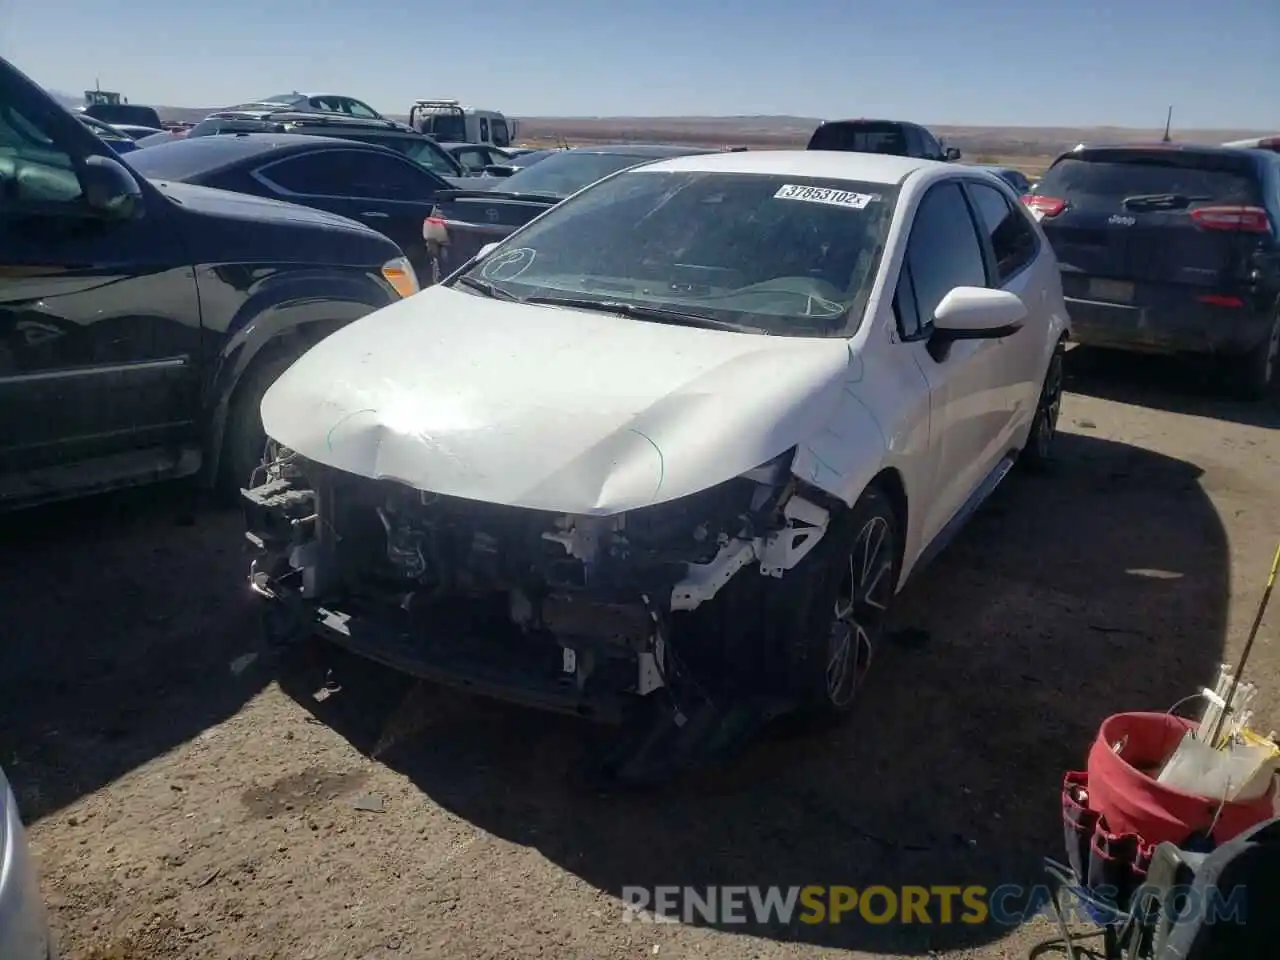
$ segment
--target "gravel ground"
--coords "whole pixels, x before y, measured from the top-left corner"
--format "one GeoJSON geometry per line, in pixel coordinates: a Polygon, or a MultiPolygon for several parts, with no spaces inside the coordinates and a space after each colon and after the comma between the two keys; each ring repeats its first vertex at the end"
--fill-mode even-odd
{"type": "MultiPolygon", "coordinates": [[[[1079,353],[1071,355],[1058,469],[1047,478],[1012,477],[961,537],[901,598],[897,617],[915,641],[883,650],[860,711],[833,736],[774,732],[727,766],[654,793],[606,795],[575,785],[582,729],[573,722],[445,693],[323,649],[275,666],[251,658],[257,617],[245,589],[239,520],[234,511],[185,511],[182,490],[144,491],[7,518],[0,557],[0,604],[8,614],[0,662],[0,759],[19,793],[61,946],[72,960],[460,957],[789,957],[843,950],[853,955],[1015,957],[1049,930],[1042,920],[1013,931],[989,925],[867,925],[756,927],[622,923],[621,889],[628,885],[1037,883],[1039,856],[1062,854],[1057,790],[1063,770],[1078,767],[1101,717],[1120,709],[1165,708],[1211,678],[1224,651],[1238,653],[1280,532],[1280,411],[1219,400],[1186,369],[1164,362],[1079,353]]],[[[1268,693],[1259,725],[1280,727],[1280,608],[1272,613],[1249,673],[1268,693]]]]}

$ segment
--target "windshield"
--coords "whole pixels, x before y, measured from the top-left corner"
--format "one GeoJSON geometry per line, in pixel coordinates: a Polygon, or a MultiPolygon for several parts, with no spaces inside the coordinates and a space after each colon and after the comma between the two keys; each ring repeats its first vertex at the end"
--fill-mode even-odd
{"type": "Polygon", "coordinates": [[[254,104],[272,104],[293,105],[305,99],[300,93],[289,93],[287,94],[275,95],[252,101],[250,102],[254,104]]]}
{"type": "Polygon", "coordinates": [[[249,119],[209,118],[201,121],[189,130],[187,137],[196,137],[243,132],[277,132],[281,130],[281,126],[278,122],[249,119]]]}
{"type": "Polygon", "coordinates": [[[1116,201],[1135,196],[1170,194],[1221,204],[1253,204],[1258,202],[1258,188],[1254,179],[1211,158],[1197,165],[1191,156],[1169,157],[1165,154],[1127,156],[1120,162],[1066,158],[1053,165],[1036,187],[1036,194],[1061,198],[1091,196],[1116,201]]]}
{"type": "Polygon", "coordinates": [[[830,150],[895,155],[906,155],[908,151],[904,129],[898,124],[874,124],[862,122],[835,122],[820,126],[814,133],[808,146],[809,150],[830,150]]]}
{"type": "Polygon", "coordinates": [[[403,154],[421,166],[441,176],[450,177],[459,177],[464,175],[463,170],[443,149],[429,139],[422,137],[406,135],[394,137],[380,137],[372,136],[359,139],[391,148],[403,154]]]}
{"type": "Polygon", "coordinates": [[[465,117],[458,112],[438,113],[433,114],[428,112],[422,115],[422,132],[431,135],[439,142],[467,142],[465,117]]]}
{"type": "Polygon", "coordinates": [[[572,150],[562,151],[546,157],[507,178],[501,188],[502,192],[537,193],[566,197],[610,174],[655,159],[650,157],[572,150]]]}
{"type": "MultiPolygon", "coordinates": [[[[664,310],[766,333],[800,336],[846,336],[856,329],[879,264],[897,196],[897,187],[851,181],[770,175],[640,170],[618,175],[557,206],[501,244],[458,278],[468,290],[491,284],[490,294],[507,297],[562,298],[664,310]]],[[[551,157],[527,172],[533,173],[557,161],[551,157]]]]}

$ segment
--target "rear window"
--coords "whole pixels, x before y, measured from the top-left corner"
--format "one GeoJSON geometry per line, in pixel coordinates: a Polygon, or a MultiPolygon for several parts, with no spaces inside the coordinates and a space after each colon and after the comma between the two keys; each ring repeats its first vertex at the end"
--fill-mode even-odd
{"type": "Polygon", "coordinates": [[[261,152],[261,146],[229,137],[207,137],[195,139],[182,138],[130,153],[128,164],[142,176],[153,179],[187,181],[229,165],[244,157],[261,152]]]}
{"type": "Polygon", "coordinates": [[[900,126],[889,124],[845,123],[839,122],[821,125],[812,136],[807,148],[811,150],[832,150],[897,155],[906,155],[909,150],[904,130],[900,126]]]}
{"type": "Polygon", "coordinates": [[[1174,194],[1194,198],[1194,202],[1237,205],[1251,205],[1259,202],[1259,191],[1255,177],[1242,170],[1229,168],[1215,157],[1207,157],[1197,164],[1195,156],[1179,155],[1169,156],[1137,156],[1120,159],[1062,159],[1049,169],[1034,191],[1040,195],[1063,198],[1084,195],[1117,200],[1143,194],[1174,194]]]}
{"type": "Polygon", "coordinates": [[[263,132],[278,132],[282,130],[282,126],[279,122],[248,119],[214,118],[208,118],[196,124],[188,133],[188,137],[200,137],[221,134],[263,132]]]}
{"type": "Polygon", "coordinates": [[[338,138],[377,145],[393,149],[423,167],[441,176],[454,177],[463,175],[463,171],[439,146],[427,138],[420,136],[381,136],[377,134],[360,134],[315,128],[301,130],[301,132],[317,132],[338,138]]]}

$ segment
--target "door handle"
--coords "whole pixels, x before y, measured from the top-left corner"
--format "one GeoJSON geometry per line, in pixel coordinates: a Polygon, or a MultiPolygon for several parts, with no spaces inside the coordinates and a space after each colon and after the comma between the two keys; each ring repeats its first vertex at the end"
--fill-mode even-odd
{"type": "Polygon", "coordinates": [[[359,214],[359,215],[366,218],[388,218],[389,216],[387,213],[379,211],[366,211],[359,214]]]}

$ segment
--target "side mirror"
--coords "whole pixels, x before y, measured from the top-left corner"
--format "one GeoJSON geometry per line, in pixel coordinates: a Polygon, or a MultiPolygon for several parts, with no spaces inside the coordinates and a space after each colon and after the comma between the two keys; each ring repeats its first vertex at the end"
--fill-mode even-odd
{"type": "Polygon", "coordinates": [[[482,171],[484,175],[495,177],[509,177],[514,173],[516,168],[506,164],[489,164],[484,167],[482,171]]]}
{"type": "Polygon", "coordinates": [[[1006,291],[975,287],[958,287],[951,290],[938,305],[933,317],[933,330],[929,342],[929,351],[936,361],[944,359],[951,343],[962,340],[1001,339],[1017,333],[1029,312],[1019,297],[1006,291]]]}
{"type": "Polygon", "coordinates": [[[959,160],[962,155],[960,149],[953,147],[946,147],[944,151],[944,159],[949,162],[953,162],[959,160]]]}
{"type": "Polygon", "coordinates": [[[111,220],[129,220],[141,215],[143,208],[143,195],[141,187],[131,172],[117,160],[101,155],[91,155],[86,160],[80,176],[84,198],[89,209],[104,219],[111,220]]]}
{"type": "Polygon", "coordinates": [[[486,257],[490,253],[500,244],[497,240],[486,244],[480,247],[474,258],[478,261],[486,257]]]}

